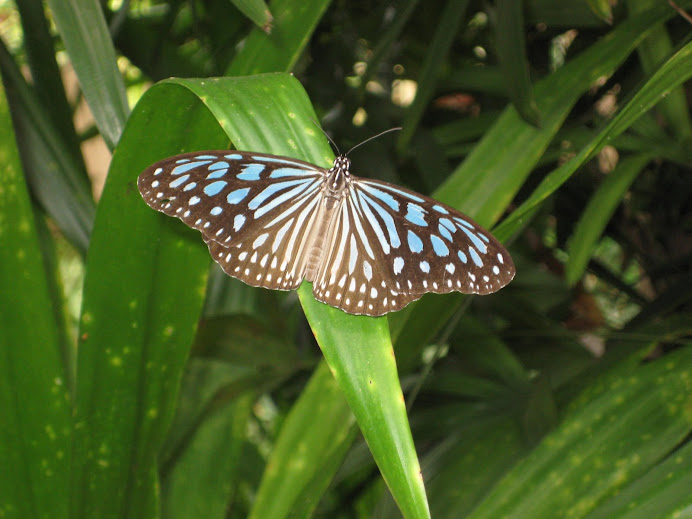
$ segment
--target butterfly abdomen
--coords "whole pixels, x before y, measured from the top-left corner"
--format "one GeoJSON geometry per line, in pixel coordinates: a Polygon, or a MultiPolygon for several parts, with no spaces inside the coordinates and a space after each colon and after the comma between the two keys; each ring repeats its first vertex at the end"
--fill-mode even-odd
{"type": "Polygon", "coordinates": [[[323,256],[328,235],[333,234],[333,215],[339,208],[341,201],[340,193],[335,196],[325,195],[321,202],[319,210],[316,218],[316,224],[311,234],[308,238],[309,242],[309,253],[304,272],[304,279],[311,282],[318,278],[320,265],[324,262],[323,256]]]}

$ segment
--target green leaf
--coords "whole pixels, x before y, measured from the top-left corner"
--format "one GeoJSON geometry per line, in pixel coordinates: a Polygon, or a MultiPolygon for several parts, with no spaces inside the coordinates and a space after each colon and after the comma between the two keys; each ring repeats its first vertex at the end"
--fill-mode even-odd
{"type": "Polygon", "coordinates": [[[115,52],[107,25],[100,5],[97,0],[48,0],[55,22],[78,78],[84,95],[93,115],[97,126],[109,149],[114,149],[119,140],[129,113],[129,109],[123,80],[117,65],[115,52]]]}
{"type": "Polygon", "coordinates": [[[271,33],[273,21],[273,17],[266,3],[262,0],[230,0],[236,8],[246,16],[263,31],[268,34],[271,33]]]}
{"type": "Polygon", "coordinates": [[[87,261],[81,319],[74,426],[73,463],[70,483],[73,518],[136,518],[156,516],[156,478],[157,458],[175,407],[178,386],[203,302],[209,259],[196,234],[150,210],[142,200],[136,188],[136,176],[152,162],[181,151],[226,146],[229,140],[204,107],[193,108],[196,98],[184,88],[166,89],[155,86],[147,92],[132,115],[114,156],[98,210],[87,261]]]}
{"type": "Polygon", "coordinates": [[[529,63],[526,55],[523,10],[523,3],[512,0],[498,0],[497,5],[496,45],[500,64],[506,84],[509,85],[509,94],[516,109],[523,119],[535,126],[540,127],[540,114],[534,98],[530,76],[529,63]]]}
{"type": "Polygon", "coordinates": [[[82,164],[76,160],[67,148],[57,129],[49,119],[31,87],[26,82],[3,42],[0,40],[0,65],[8,103],[11,109],[12,121],[21,138],[17,141],[24,168],[24,172],[33,194],[40,202],[45,211],[50,215],[70,241],[82,254],[86,253],[94,217],[95,207],[87,177],[82,164]]]}
{"type": "Polygon", "coordinates": [[[293,0],[274,0],[271,8],[274,15],[274,26],[270,35],[259,29],[253,30],[244,43],[243,47],[233,61],[226,74],[230,76],[237,76],[279,71],[290,71],[303,51],[311,35],[325,11],[330,4],[330,0],[308,0],[297,2],[293,0]]]}
{"type": "Polygon", "coordinates": [[[395,358],[385,317],[375,318],[349,315],[337,309],[320,304],[313,299],[306,283],[298,290],[309,323],[336,380],[344,393],[383,477],[405,518],[430,517],[421,473],[406,414],[405,402],[399,382],[395,358]]]}
{"type": "Polygon", "coordinates": [[[517,458],[525,449],[520,429],[513,420],[498,421],[497,420],[480,430],[464,431],[452,436],[423,458],[424,472],[429,483],[429,492],[431,500],[432,516],[438,519],[455,519],[467,516],[482,499],[489,488],[516,462],[517,458]]]}
{"type": "Polygon", "coordinates": [[[507,474],[469,517],[473,519],[505,517],[522,518],[583,517],[660,463],[692,431],[692,417],[689,412],[692,389],[692,347],[686,347],[653,361],[642,363],[642,354],[636,355],[590,386],[572,405],[562,424],[544,439],[538,447],[507,474]]]}
{"type": "Polygon", "coordinates": [[[175,464],[169,474],[165,470],[162,485],[162,516],[168,519],[187,519],[192,517],[223,518],[235,492],[236,475],[239,471],[240,451],[247,436],[247,420],[256,397],[253,391],[232,399],[224,397],[219,398],[221,389],[238,374],[228,363],[204,359],[194,359],[188,366],[181,393],[186,399],[180,406],[188,408],[201,404],[208,400],[214,404],[203,420],[191,433],[185,448],[175,460],[175,464]]]}
{"type": "Polygon", "coordinates": [[[53,308],[60,305],[50,287],[53,282],[46,277],[55,275],[44,262],[37,232],[35,217],[21,170],[7,105],[3,96],[0,100],[0,183],[0,303],[0,423],[0,495],[0,517],[67,519],[67,475],[70,464],[70,405],[66,372],[61,356],[61,349],[67,338],[59,336],[65,327],[57,321],[53,308]]]}
{"type": "Polygon", "coordinates": [[[613,18],[611,3],[607,0],[587,0],[587,3],[591,9],[600,19],[609,24],[612,24],[613,18]]]}
{"type": "MultiPolygon", "coordinates": [[[[524,122],[513,107],[508,107],[452,176],[437,191],[434,197],[463,211],[484,226],[488,226],[497,220],[521,187],[560,128],[564,120],[580,96],[600,77],[610,75],[654,26],[673,14],[666,5],[658,5],[653,9],[630,19],[619,25],[610,33],[556,72],[536,84],[534,92],[542,117],[542,127],[538,129],[524,122]]],[[[392,332],[397,348],[397,354],[404,370],[415,357],[421,346],[427,343],[457,310],[463,297],[453,293],[447,296],[427,297],[391,317],[392,332]]],[[[514,234],[528,219],[542,202],[575,171],[571,168],[579,161],[580,155],[549,175],[529,199],[493,232],[503,242],[514,234]]],[[[685,68],[689,51],[687,46],[680,51],[650,80],[645,96],[649,107],[658,99],[663,88],[676,86],[687,77],[691,67],[685,68]]],[[[610,127],[601,134],[606,139],[618,134],[610,127]]],[[[637,118],[629,117],[616,123],[625,127],[637,118]]],[[[595,143],[582,153],[589,157],[595,148],[595,143]]],[[[643,90],[638,100],[644,101],[643,90]]],[[[631,111],[636,104],[630,101],[631,111]]]]}
{"type": "Polygon", "coordinates": [[[689,491],[692,486],[692,473],[689,469],[692,464],[692,442],[688,442],[679,449],[672,452],[669,456],[638,479],[624,489],[615,497],[589,515],[589,519],[648,519],[652,517],[664,517],[671,518],[685,517],[685,513],[692,507],[692,496],[689,491]]]}
{"type": "MultiPolygon", "coordinates": [[[[688,105],[683,88],[674,88],[657,105],[657,109],[664,118],[667,124],[679,140],[688,139],[692,136],[692,125],[688,109],[688,105]]],[[[651,74],[655,72],[658,66],[666,60],[673,51],[672,42],[665,25],[660,25],[652,30],[649,35],[642,43],[638,49],[638,54],[645,74],[651,74]]],[[[636,14],[649,8],[654,3],[650,0],[627,0],[626,5],[630,14],[636,14]]]]}
{"type": "Polygon", "coordinates": [[[539,185],[528,199],[506,220],[498,228],[496,234],[501,239],[506,239],[517,229],[523,218],[540,204],[568,179],[576,170],[590,158],[604,145],[631,126],[638,118],[656,104],[666,92],[692,77],[692,43],[688,43],[665,63],[659,69],[632,98],[627,104],[599,134],[572,159],[559,168],[550,173],[539,185]]]}
{"type": "Polygon", "coordinates": [[[313,375],[283,423],[280,434],[275,444],[253,504],[250,519],[294,517],[310,517],[341,463],[357,432],[353,415],[342,395],[341,390],[326,363],[322,362],[313,375]]]}
{"type": "Polygon", "coordinates": [[[626,192],[642,170],[651,159],[650,155],[637,155],[622,160],[613,171],[608,174],[582,213],[572,236],[568,242],[568,260],[565,267],[565,277],[568,284],[572,286],[581,278],[594,251],[597,241],[602,234],[609,220],[622,200],[626,192]]]}
{"type": "MultiPolygon", "coordinates": [[[[293,77],[273,74],[246,78],[166,81],[149,90],[135,110],[115,156],[96,222],[103,230],[93,236],[85,286],[77,407],[78,439],[86,459],[73,483],[82,516],[106,517],[123,509],[134,517],[143,515],[153,504],[145,501],[154,484],[149,472],[169,418],[177,384],[200,304],[208,256],[195,232],[181,232],[179,223],[146,210],[134,187],[135,175],[160,156],[192,148],[225,147],[211,118],[211,113],[236,147],[291,156],[329,166],[332,153],[312,122],[315,115],[302,88],[293,77]],[[140,252],[114,263],[112,257],[126,248],[140,252]],[[133,481],[127,479],[135,466],[141,476],[133,481]],[[109,498],[100,499],[109,487],[109,498]]],[[[427,517],[427,507],[384,319],[373,319],[351,316],[313,300],[308,283],[303,285],[300,294],[320,346],[331,360],[386,480],[407,517],[427,517]],[[353,343],[361,345],[354,353],[353,343]]],[[[340,419],[334,421],[327,438],[334,437],[334,429],[348,432],[349,426],[340,419]]],[[[329,465],[336,470],[338,457],[329,465]]]]}
{"type": "Polygon", "coordinates": [[[440,16],[439,24],[426,53],[426,57],[421,67],[415,99],[407,111],[397,141],[397,150],[401,155],[405,151],[418,127],[424,111],[434,94],[438,81],[438,75],[442,66],[445,62],[468,5],[468,0],[448,0],[440,16]]]}
{"type": "Polygon", "coordinates": [[[67,151],[80,166],[81,172],[86,177],[86,171],[83,165],[79,143],[74,127],[72,110],[69,104],[56,58],[53,35],[50,33],[43,2],[39,0],[18,0],[16,4],[21,18],[23,34],[31,36],[24,39],[28,64],[31,70],[32,83],[42,107],[52,122],[67,151]]]}

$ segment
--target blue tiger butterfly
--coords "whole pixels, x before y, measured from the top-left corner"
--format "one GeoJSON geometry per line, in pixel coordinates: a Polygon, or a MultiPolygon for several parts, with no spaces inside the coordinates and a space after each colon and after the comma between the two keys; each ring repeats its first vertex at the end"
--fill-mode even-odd
{"type": "Polygon", "coordinates": [[[362,178],[349,174],[350,162],[346,155],[338,155],[330,170],[292,158],[252,152],[227,150],[193,152],[167,158],[150,166],[138,177],[138,188],[145,202],[157,211],[176,217],[201,233],[213,258],[227,274],[250,285],[279,290],[294,290],[305,280],[313,283],[313,295],[318,300],[352,314],[378,316],[400,309],[428,292],[490,294],[507,285],[515,276],[515,267],[507,250],[489,233],[469,218],[451,207],[412,191],[386,182],[362,178]]]}

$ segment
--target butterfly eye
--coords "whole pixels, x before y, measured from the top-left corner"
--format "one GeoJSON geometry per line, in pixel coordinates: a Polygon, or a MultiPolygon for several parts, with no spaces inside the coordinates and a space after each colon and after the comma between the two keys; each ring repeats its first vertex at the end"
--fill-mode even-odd
{"type": "Polygon", "coordinates": [[[318,300],[350,313],[376,316],[400,309],[428,292],[443,293],[455,291],[466,293],[487,294],[497,291],[513,279],[515,271],[510,254],[489,233],[463,214],[428,197],[385,182],[360,178],[349,174],[350,160],[344,156],[337,157],[329,170],[291,158],[248,152],[208,151],[175,156],[152,165],[138,177],[138,187],[146,203],[156,210],[175,217],[201,232],[212,256],[226,273],[251,285],[280,290],[294,290],[305,280],[313,282],[313,293],[318,300]]]}

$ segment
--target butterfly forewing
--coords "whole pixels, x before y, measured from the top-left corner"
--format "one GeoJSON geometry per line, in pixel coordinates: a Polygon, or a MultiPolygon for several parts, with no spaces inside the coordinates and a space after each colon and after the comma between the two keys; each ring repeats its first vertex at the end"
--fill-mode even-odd
{"type": "Polygon", "coordinates": [[[179,155],[154,164],[140,175],[137,185],[145,201],[156,210],[178,218],[201,232],[212,256],[228,274],[254,286],[284,290],[296,289],[303,280],[313,281],[313,293],[318,300],[353,314],[379,315],[398,310],[429,292],[444,293],[453,291],[481,294],[495,292],[511,281],[515,272],[511,258],[502,245],[472,220],[450,207],[417,193],[388,183],[356,177],[348,172],[349,160],[340,156],[330,171],[295,159],[250,152],[210,151],[179,155]]]}
{"type": "Polygon", "coordinates": [[[325,170],[298,160],[256,153],[229,151],[208,151],[179,155],[154,164],[139,176],[138,187],[145,201],[153,208],[166,214],[177,217],[202,233],[213,257],[227,273],[251,285],[286,290],[297,288],[302,280],[302,258],[297,252],[305,238],[303,234],[314,220],[325,170]]]}

